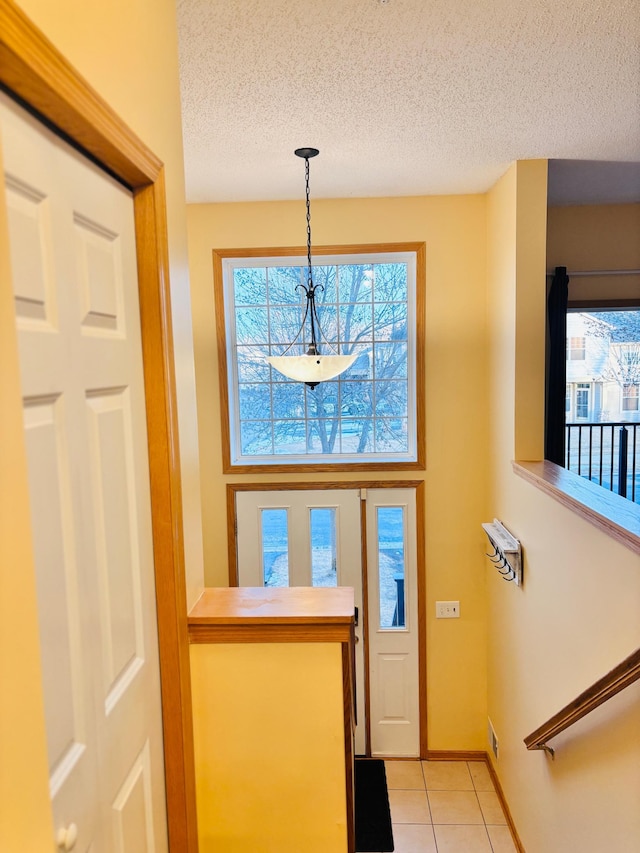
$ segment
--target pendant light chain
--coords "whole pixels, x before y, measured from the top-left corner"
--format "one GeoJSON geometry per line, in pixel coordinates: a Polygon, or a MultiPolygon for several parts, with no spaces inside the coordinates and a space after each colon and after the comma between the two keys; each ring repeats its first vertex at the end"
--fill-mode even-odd
{"type": "Polygon", "coordinates": [[[265,359],[274,368],[289,378],[303,382],[312,389],[320,383],[338,376],[354,363],[357,354],[341,355],[323,334],[317,314],[315,291],[324,292],[324,284],[314,285],[312,275],[310,199],[310,170],[309,159],[318,155],[319,151],[314,148],[302,148],[294,150],[295,155],[305,160],[305,190],[307,237],[307,281],[306,285],[300,280],[294,289],[305,294],[306,302],[300,327],[293,340],[280,356],[269,356],[265,359]],[[300,338],[306,352],[301,356],[287,355],[300,338]],[[319,345],[322,338],[334,355],[321,354],[319,345]],[[305,340],[305,328],[309,320],[311,340],[307,348],[305,340]]]}
{"type": "Polygon", "coordinates": [[[317,319],[315,301],[315,289],[312,277],[311,238],[310,197],[309,175],[310,173],[309,158],[305,156],[305,184],[306,206],[307,240],[307,258],[308,264],[306,296],[307,294],[307,304],[304,318],[309,317],[311,336],[311,341],[307,353],[311,355],[319,355],[318,342],[316,336],[316,328],[317,319]]]}
{"type": "Polygon", "coordinates": [[[305,157],[305,174],[306,196],[306,211],[307,233],[307,249],[308,271],[308,283],[309,287],[313,287],[312,276],[311,242],[311,229],[310,206],[310,195],[309,178],[310,172],[309,159],[305,157]]]}

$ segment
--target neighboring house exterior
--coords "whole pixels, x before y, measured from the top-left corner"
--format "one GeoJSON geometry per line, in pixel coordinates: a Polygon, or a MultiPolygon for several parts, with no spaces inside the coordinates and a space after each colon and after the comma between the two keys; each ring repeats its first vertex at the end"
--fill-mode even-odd
{"type": "Polygon", "coordinates": [[[636,314],[640,317],[640,312],[620,312],[620,321],[614,312],[596,313],[578,313],[570,312],[567,317],[566,423],[640,422],[640,333],[637,329],[639,322],[624,323],[621,315],[636,314]]]}

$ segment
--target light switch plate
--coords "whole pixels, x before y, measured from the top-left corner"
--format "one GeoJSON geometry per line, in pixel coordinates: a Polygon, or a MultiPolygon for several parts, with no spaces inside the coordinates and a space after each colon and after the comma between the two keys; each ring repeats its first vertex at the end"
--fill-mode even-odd
{"type": "Polygon", "coordinates": [[[436,601],[436,618],[459,618],[460,614],[460,605],[459,601],[436,601]]]}

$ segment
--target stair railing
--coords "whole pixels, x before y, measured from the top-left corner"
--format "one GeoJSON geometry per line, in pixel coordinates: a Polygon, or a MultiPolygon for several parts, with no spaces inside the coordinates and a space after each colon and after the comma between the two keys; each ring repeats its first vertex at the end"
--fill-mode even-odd
{"type": "Polygon", "coordinates": [[[523,740],[528,750],[544,749],[553,757],[555,751],[547,745],[548,740],[556,736],[609,699],[640,678],[640,647],[606,675],[597,681],[523,740]]]}

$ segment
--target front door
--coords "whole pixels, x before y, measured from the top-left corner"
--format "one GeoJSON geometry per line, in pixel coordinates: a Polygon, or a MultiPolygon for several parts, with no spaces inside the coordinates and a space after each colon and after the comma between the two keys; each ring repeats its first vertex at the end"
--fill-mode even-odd
{"type": "Polygon", "coordinates": [[[411,489],[344,489],[236,491],[236,541],[238,581],[241,586],[352,586],[359,618],[356,628],[356,697],[358,713],[356,754],[419,756],[418,648],[415,492],[411,489]],[[367,608],[363,607],[363,565],[368,566],[367,608]],[[367,750],[367,729],[371,736],[367,750]],[[370,683],[366,691],[365,675],[370,683]]]}
{"type": "Polygon", "coordinates": [[[411,489],[387,488],[366,490],[368,605],[369,711],[372,754],[380,756],[418,756],[420,747],[419,698],[419,650],[416,515],[415,491],[411,489]]]}
{"type": "Polygon", "coordinates": [[[159,853],[167,849],[159,674],[148,465],[132,194],[6,98],[0,95],[0,135],[4,162],[12,277],[16,309],[36,574],[51,797],[57,837],[51,848],[96,853],[159,853]]]}
{"type": "Polygon", "coordinates": [[[575,412],[576,420],[589,420],[591,405],[590,399],[591,391],[591,387],[590,383],[577,383],[576,387],[575,402],[575,412]]]}

